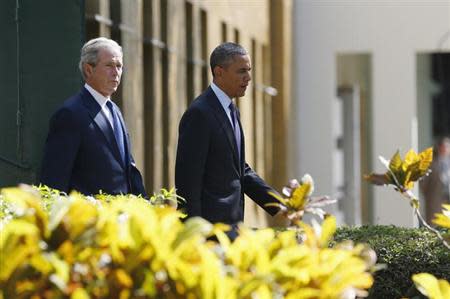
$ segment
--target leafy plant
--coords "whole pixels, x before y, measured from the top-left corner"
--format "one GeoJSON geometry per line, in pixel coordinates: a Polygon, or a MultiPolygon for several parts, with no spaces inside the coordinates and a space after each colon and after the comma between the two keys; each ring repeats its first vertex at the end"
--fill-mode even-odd
{"type": "Polygon", "coordinates": [[[411,201],[411,205],[414,207],[418,207],[418,200],[410,190],[414,187],[414,183],[423,177],[428,173],[433,157],[433,152],[431,147],[418,154],[412,149],[407,152],[404,160],[402,160],[398,150],[389,161],[381,156],[379,158],[383,165],[387,168],[387,172],[383,174],[375,174],[373,173],[364,177],[370,182],[377,185],[391,185],[398,191],[411,201]]]}
{"type": "Polygon", "coordinates": [[[450,245],[445,240],[441,234],[427,223],[421,214],[419,208],[419,201],[412,191],[415,182],[421,179],[429,172],[429,168],[433,159],[433,154],[431,146],[418,154],[412,149],[407,152],[404,160],[402,160],[398,150],[389,161],[380,156],[380,160],[387,169],[387,172],[383,174],[378,174],[374,173],[365,176],[365,179],[374,184],[383,186],[388,185],[393,186],[396,191],[400,192],[401,195],[408,200],[421,224],[431,231],[436,234],[446,247],[450,249],[450,245]]]}
{"type": "Polygon", "coordinates": [[[150,202],[154,205],[167,205],[176,206],[177,202],[182,201],[184,202],[185,200],[184,198],[176,194],[176,191],[174,187],[169,190],[162,188],[159,193],[154,193],[150,198],[150,202]]]}
{"type": "Polygon", "coordinates": [[[313,227],[301,223],[305,233],[304,243],[298,244],[296,232],[291,230],[284,231],[277,234],[271,229],[253,230],[241,228],[241,236],[231,243],[225,239],[219,238],[224,249],[224,260],[227,268],[240,270],[230,273],[240,285],[237,290],[237,298],[248,298],[253,291],[262,298],[280,297],[285,298],[352,298],[367,295],[366,291],[373,283],[371,272],[375,259],[368,260],[363,258],[370,249],[363,245],[343,244],[334,248],[328,248],[328,244],[336,229],[336,221],[334,217],[327,217],[321,226],[317,225],[313,227]]]}
{"type": "MultiPolygon", "coordinates": [[[[432,148],[429,148],[418,154],[411,150],[407,153],[404,160],[401,159],[398,150],[394,155],[389,162],[380,155],[380,159],[388,171],[384,174],[373,174],[366,176],[366,179],[377,185],[393,185],[395,190],[399,191],[409,202],[422,225],[429,230],[436,234],[446,248],[450,249],[450,245],[440,233],[440,232],[429,225],[423,218],[419,209],[419,199],[413,194],[411,190],[416,182],[428,173],[433,157],[432,148]]],[[[420,273],[413,275],[413,279],[417,287],[421,293],[428,296],[433,299],[438,299],[450,297],[450,288],[449,283],[445,280],[438,280],[432,275],[428,273],[420,273]]],[[[439,225],[450,226],[450,206],[444,204],[445,211],[441,214],[437,214],[433,222],[439,225]]]]}
{"type": "Polygon", "coordinates": [[[322,225],[309,226],[302,223],[306,238],[302,244],[298,244],[295,231],[276,233],[271,229],[253,231],[241,226],[241,234],[232,244],[225,234],[226,226],[222,224],[214,225],[200,218],[191,218],[184,222],[180,221],[181,214],[172,207],[165,205],[153,205],[143,198],[129,195],[112,196],[105,194],[89,198],[76,192],[68,195],[27,186],[1,189],[1,200],[11,207],[13,217],[0,228],[0,298],[167,298],[277,298],[352,298],[355,294],[363,295],[373,282],[371,271],[374,261],[365,259],[367,250],[366,246],[345,244],[329,249],[328,242],[336,229],[335,218],[327,217],[322,225]],[[207,238],[216,235],[219,244],[207,238]]]}
{"type": "Polygon", "coordinates": [[[314,182],[312,178],[309,174],[305,174],[300,183],[295,179],[289,181],[288,185],[283,188],[282,193],[286,198],[280,196],[271,192],[269,193],[279,201],[279,203],[270,203],[266,206],[274,206],[279,208],[288,220],[289,219],[293,225],[299,225],[305,212],[317,215],[323,219],[326,214],[322,207],[336,202],[336,199],[331,199],[327,196],[313,197],[312,194],[314,190],[314,182]]]}

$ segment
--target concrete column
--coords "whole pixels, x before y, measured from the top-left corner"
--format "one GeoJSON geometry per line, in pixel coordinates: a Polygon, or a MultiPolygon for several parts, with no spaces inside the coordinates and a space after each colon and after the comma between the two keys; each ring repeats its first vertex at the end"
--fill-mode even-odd
{"type": "MultiPolygon", "coordinates": [[[[193,5],[192,29],[193,29],[192,35],[193,57],[194,61],[193,70],[193,75],[194,81],[193,79],[194,94],[196,98],[202,91],[202,57],[201,48],[202,44],[201,37],[201,24],[200,9],[198,5],[193,5]]],[[[190,102],[194,99],[189,99],[190,102]]]]}
{"type": "Polygon", "coordinates": [[[111,33],[111,29],[110,10],[110,0],[101,0],[97,1],[87,1],[85,4],[85,16],[88,21],[88,23],[95,24],[93,28],[88,25],[87,34],[87,39],[94,38],[99,36],[106,37],[110,37],[111,33]],[[94,29],[95,27],[95,32],[89,32],[94,29]],[[91,34],[96,36],[88,36],[91,34]]]}
{"type": "MultiPolygon", "coordinates": [[[[255,170],[255,157],[254,153],[255,141],[254,111],[253,107],[254,103],[253,99],[254,95],[254,87],[255,82],[251,81],[244,97],[239,98],[239,107],[241,118],[241,124],[242,124],[245,136],[245,158],[247,163],[255,170]]],[[[250,199],[246,196],[244,222],[249,227],[260,227],[261,225],[258,220],[257,205],[250,199]]],[[[240,32],[240,39],[239,44],[243,46],[248,51],[251,57],[252,51],[252,46],[251,39],[244,32],[240,32]]]]}
{"type": "Polygon", "coordinates": [[[252,50],[253,54],[253,59],[254,63],[252,67],[253,67],[254,71],[253,83],[254,89],[253,99],[254,125],[254,132],[255,136],[254,141],[255,169],[257,170],[259,175],[264,178],[266,177],[266,173],[264,151],[264,139],[266,135],[264,125],[264,109],[263,86],[263,72],[262,51],[262,47],[256,40],[253,44],[254,49],[252,50]]]}
{"type": "Polygon", "coordinates": [[[145,165],[146,175],[145,182],[149,192],[157,191],[163,187],[163,162],[162,129],[162,67],[161,63],[162,59],[162,48],[160,22],[161,22],[160,7],[160,0],[144,0],[144,7],[144,61],[145,66],[144,73],[144,93],[145,101],[144,105],[145,123],[145,143],[146,147],[145,154],[145,165]]]}
{"type": "MultiPolygon", "coordinates": [[[[273,166],[277,163],[273,159],[273,151],[274,143],[272,127],[273,112],[272,111],[272,96],[265,92],[262,93],[263,99],[264,126],[264,134],[263,138],[264,146],[265,174],[265,178],[267,182],[273,183],[274,179],[273,166]]],[[[268,45],[264,45],[262,51],[262,63],[263,73],[262,77],[264,86],[271,86],[271,73],[270,52],[270,48],[268,45]]]]}
{"type": "Polygon", "coordinates": [[[168,0],[167,37],[168,65],[168,90],[167,98],[168,102],[166,106],[168,110],[163,113],[167,113],[168,121],[166,125],[168,125],[167,132],[167,142],[166,147],[167,155],[168,179],[167,177],[168,188],[175,186],[175,172],[176,151],[178,136],[178,122],[185,109],[186,88],[184,76],[185,72],[185,59],[186,55],[185,38],[185,22],[184,5],[179,5],[179,0],[168,0]]]}
{"type": "MultiPolygon", "coordinates": [[[[110,21],[110,5],[109,0],[99,0],[99,14],[103,17],[101,21],[99,23],[99,36],[109,37],[111,34],[111,25],[107,23],[110,21]]],[[[87,2],[91,2],[93,1],[89,1],[87,2]]]]}
{"type": "MultiPolygon", "coordinates": [[[[253,91],[253,113],[254,135],[254,140],[251,141],[254,143],[254,159],[255,163],[254,167],[259,175],[267,181],[267,175],[265,155],[265,139],[267,135],[265,128],[264,102],[263,83],[264,66],[263,59],[263,48],[260,42],[254,40],[252,43],[252,59],[254,62],[252,67],[254,71],[254,75],[252,80],[254,88],[253,91]]],[[[267,221],[267,213],[261,208],[255,204],[255,216],[260,225],[265,225],[267,221]]]]}
{"type": "Polygon", "coordinates": [[[284,1],[270,0],[270,6],[271,54],[272,66],[271,73],[272,81],[271,85],[277,89],[278,94],[273,97],[272,104],[273,119],[272,125],[274,142],[272,159],[275,161],[273,171],[273,184],[279,190],[287,183],[288,179],[287,174],[293,171],[288,169],[289,162],[285,157],[288,157],[288,128],[287,123],[289,118],[289,114],[291,98],[291,70],[287,66],[291,65],[291,50],[292,44],[291,40],[292,1],[284,1]]]}
{"type": "Polygon", "coordinates": [[[122,36],[122,44],[124,55],[124,70],[122,82],[122,103],[124,116],[131,139],[132,147],[132,153],[139,169],[143,171],[145,177],[144,164],[144,124],[143,79],[143,60],[142,33],[143,24],[142,17],[142,0],[136,0],[130,1],[126,0],[122,0],[121,4],[122,22],[120,25],[122,36]]]}

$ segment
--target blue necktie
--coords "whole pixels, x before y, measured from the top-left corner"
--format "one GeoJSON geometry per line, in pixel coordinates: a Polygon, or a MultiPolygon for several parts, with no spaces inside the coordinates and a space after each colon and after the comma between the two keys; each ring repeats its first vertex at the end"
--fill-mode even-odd
{"type": "Polygon", "coordinates": [[[113,129],[116,142],[123,162],[125,163],[125,156],[124,137],[122,127],[116,110],[113,105],[111,101],[108,100],[106,104],[111,114],[113,122],[113,129]]]}
{"type": "Polygon", "coordinates": [[[235,138],[237,146],[238,154],[239,159],[240,159],[241,151],[241,134],[239,126],[238,117],[235,105],[231,102],[229,106],[230,112],[233,128],[235,138]]]}

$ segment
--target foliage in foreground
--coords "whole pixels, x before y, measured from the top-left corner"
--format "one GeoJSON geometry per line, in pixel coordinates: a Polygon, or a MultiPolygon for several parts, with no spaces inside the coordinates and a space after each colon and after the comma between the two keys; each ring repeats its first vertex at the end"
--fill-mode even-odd
{"type": "Polygon", "coordinates": [[[253,231],[242,227],[240,236],[231,244],[226,236],[223,225],[213,225],[199,218],[191,218],[184,223],[180,221],[180,214],[170,206],[153,205],[141,198],[129,195],[115,197],[104,195],[97,198],[87,197],[74,193],[67,196],[54,191],[41,189],[41,193],[27,185],[20,188],[6,188],[1,191],[0,206],[0,298],[59,298],[229,298],[352,298],[363,295],[373,282],[370,270],[373,265],[373,259],[366,260],[368,248],[362,245],[344,244],[328,249],[328,244],[335,231],[336,223],[333,217],[326,218],[321,226],[312,227],[302,224],[306,241],[298,245],[296,232],[288,230],[277,234],[271,229],[253,231]],[[206,239],[213,234],[218,238],[219,243],[206,239]]]}
{"type": "Polygon", "coordinates": [[[428,273],[420,273],[419,274],[415,274],[412,278],[420,292],[430,298],[435,299],[443,299],[450,298],[450,283],[443,279],[438,279],[432,275],[428,273]]]}

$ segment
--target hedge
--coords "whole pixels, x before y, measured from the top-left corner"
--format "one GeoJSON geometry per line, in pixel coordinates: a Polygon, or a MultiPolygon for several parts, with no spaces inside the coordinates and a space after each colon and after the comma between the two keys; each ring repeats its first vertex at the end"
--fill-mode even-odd
{"type": "Polygon", "coordinates": [[[377,262],[385,265],[384,269],[377,271],[374,275],[375,280],[368,297],[373,299],[410,297],[408,298],[426,298],[418,292],[411,278],[413,274],[424,272],[430,273],[440,279],[444,279],[450,282],[450,251],[444,247],[434,234],[423,228],[402,228],[394,226],[372,226],[352,227],[342,227],[337,230],[334,239],[337,243],[346,240],[351,240],[358,243],[365,243],[375,250],[377,257],[377,262]]]}

